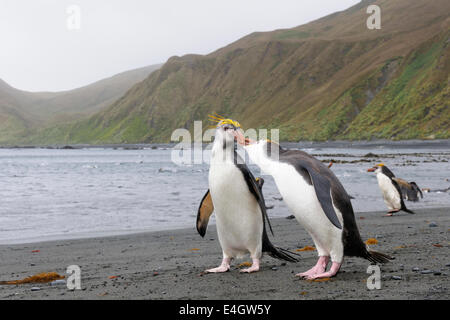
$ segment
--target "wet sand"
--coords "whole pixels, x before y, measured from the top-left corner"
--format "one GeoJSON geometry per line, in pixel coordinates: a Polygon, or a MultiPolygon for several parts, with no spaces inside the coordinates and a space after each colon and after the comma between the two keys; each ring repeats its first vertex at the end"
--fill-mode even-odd
{"type": "MultiPolygon", "coordinates": [[[[449,252],[450,208],[435,209],[419,209],[415,215],[403,213],[393,217],[384,217],[382,212],[355,214],[363,239],[376,238],[379,242],[371,248],[394,256],[395,260],[381,267],[381,290],[369,290],[366,286],[368,261],[358,258],[346,258],[338,276],[326,282],[315,282],[297,279],[294,274],[310,268],[316,262],[316,251],[301,251],[301,260],[297,263],[285,263],[267,256],[263,257],[261,270],[253,274],[241,274],[237,265],[250,259],[235,261],[231,271],[224,274],[200,275],[204,269],[217,266],[221,260],[221,251],[214,226],[210,226],[205,237],[201,239],[194,227],[187,229],[88,239],[55,241],[38,243],[0,246],[0,281],[18,280],[43,272],[56,272],[64,276],[68,265],[77,265],[81,267],[81,290],[69,291],[64,284],[53,286],[47,284],[0,285],[0,299],[270,299],[449,299],[450,256],[449,252]]],[[[273,244],[292,250],[313,245],[311,239],[295,220],[272,219],[275,237],[271,237],[273,244]]]]}

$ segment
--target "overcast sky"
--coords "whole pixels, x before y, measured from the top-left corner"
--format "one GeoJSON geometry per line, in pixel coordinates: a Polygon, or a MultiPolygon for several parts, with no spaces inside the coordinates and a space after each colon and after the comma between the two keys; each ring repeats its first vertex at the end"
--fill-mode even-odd
{"type": "Polygon", "coordinates": [[[0,0],[0,78],[17,88],[30,91],[58,91],[79,87],[123,71],[158,63],[163,63],[171,56],[191,53],[206,54],[226,45],[254,31],[266,31],[297,26],[334,12],[343,10],[359,2],[358,0],[174,0],[0,0]],[[67,10],[72,5],[76,5],[80,10],[80,18],[78,21],[76,11],[67,10]],[[77,30],[77,20],[80,26],[77,30]]]}

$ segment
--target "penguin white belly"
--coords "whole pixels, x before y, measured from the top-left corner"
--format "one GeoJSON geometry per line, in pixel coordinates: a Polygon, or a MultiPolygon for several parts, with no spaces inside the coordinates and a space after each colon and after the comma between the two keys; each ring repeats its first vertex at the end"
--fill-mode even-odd
{"type": "Polygon", "coordinates": [[[219,164],[211,165],[209,175],[209,186],[216,216],[216,225],[220,244],[225,255],[229,257],[240,257],[249,252],[253,258],[260,258],[262,247],[263,220],[261,211],[258,203],[255,198],[250,192],[241,172],[234,164],[230,163],[219,164]]]}
{"type": "MultiPolygon", "coordinates": [[[[284,163],[280,163],[273,169],[272,174],[282,197],[298,221],[308,232],[312,237],[316,245],[319,255],[330,255],[334,261],[341,260],[343,256],[342,229],[338,229],[329,221],[322,208],[318,199],[313,185],[308,184],[308,183],[293,166],[284,163]]],[[[342,226],[343,224],[343,218],[341,213],[335,206],[334,209],[342,226]]]]}
{"type": "Polygon", "coordinates": [[[393,184],[393,183],[390,178],[385,175],[386,174],[378,173],[377,175],[377,179],[380,189],[382,192],[384,201],[387,206],[390,210],[397,210],[401,208],[400,194],[399,193],[393,184]]]}

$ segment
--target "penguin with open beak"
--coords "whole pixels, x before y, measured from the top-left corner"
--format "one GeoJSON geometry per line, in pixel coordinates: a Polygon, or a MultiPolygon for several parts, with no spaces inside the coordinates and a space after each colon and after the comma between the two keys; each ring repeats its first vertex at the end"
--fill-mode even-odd
{"type": "Polygon", "coordinates": [[[263,251],[271,256],[278,259],[293,262],[298,261],[288,251],[274,246],[270,241],[266,232],[266,221],[272,231],[267,215],[265,203],[261,188],[264,181],[255,179],[243,160],[239,156],[236,150],[235,138],[241,129],[238,122],[228,119],[223,119],[218,123],[215,134],[215,138],[212,149],[209,174],[209,189],[201,201],[197,217],[197,229],[202,238],[205,234],[210,215],[215,211],[217,232],[223,255],[223,260],[219,267],[206,270],[207,273],[216,273],[229,271],[232,259],[250,253],[252,260],[252,266],[240,271],[249,273],[258,271],[260,267],[260,261],[263,251]]]}
{"type": "Polygon", "coordinates": [[[377,178],[378,184],[383,196],[384,201],[387,206],[389,210],[386,216],[392,216],[393,214],[402,210],[411,214],[414,214],[414,212],[406,208],[405,204],[404,204],[402,191],[400,185],[402,182],[397,178],[395,176],[391,170],[381,163],[367,170],[369,172],[375,172],[377,178]]]}
{"type": "Polygon", "coordinates": [[[254,141],[240,135],[237,140],[243,146],[252,161],[260,167],[264,173],[271,175],[274,179],[279,191],[285,202],[301,225],[305,228],[312,238],[316,246],[319,258],[315,266],[307,271],[296,275],[308,279],[324,278],[335,276],[340,269],[344,255],[361,257],[375,263],[387,263],[391,258],[385,254],[369,250],[362,240],[356,223],[350,197],[332,171],[320,161],[305,152],[298,150],[286,150],[276,143],[264,140],[254,141]],[[330,270],[326,271],[330,259],[332,263],[330,270]]]}

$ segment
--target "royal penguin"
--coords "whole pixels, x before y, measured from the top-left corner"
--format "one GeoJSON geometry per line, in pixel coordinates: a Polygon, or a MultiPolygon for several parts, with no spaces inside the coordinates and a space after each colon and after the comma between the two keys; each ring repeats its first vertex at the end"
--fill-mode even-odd
{"type": "Polygon", "coordinates": [[[402,210],[411,214],[414,214],[414,212],[406,208],[405,204],[403,200],[403,194],[399,183],[400,179],[396,178],[392,171],[388,167],[381,163],[373,167],[368,169],[368,172],[375,172],[380,190],[381,190],[383,197],[385,203],[388,208],[387,216],[392,216],[393,214],[402,210]]]}
{"type": "Polygon", "coordinates": [[[275,258],[291,262],[298,262],[297,258],[293,257],[288,251],[274,246],[269,240],[266,230],[266,221],[271,228],[267,215],[265,203],[261,188],[264,180],[257,180],[237,152],[235,138],[241,129],[238,122],[228,119],[222,119],[216,127],[214,143],[211,152],[211,157],[209,173],[209,189],[204,196],[199,207],[197,217],[197,229],[200,235],[204,237],[210,216],[215,211],[218,238],[222,248],[223,258],[220,266],[205,271],[208,273],[217,273],[229,271],[232,258],[239,258],[249,253],[252,260],[251,267],[241,270],[241,272],[255,272],[259,270],[262,253],[266,253],[275,258]]]}
{"type": "Polygon", "coordinates": [[[342,185],[332,171],[320,161],[307,153],[299,150],[285,150],[279,144],[266,140],[254,141],[244,137],[238,132],[237,140],[244,148],[253,162],[260,167],[263,172],[273,177],[277,187],[286,204],[292,212],[299,223],[305,228],[312,238],[316,247],[319,258],[315,266],[307,271],[296,275],[308,279],[332,277],[336,275],[340,269],[344,256],[354,256],[364,258],[374,263],[385,263],[389,261],[390,257],[382,253],[369,250],[361,238],[356,222],[350,198],[342,185]],[[332,263],[330,269],[326,272],[330,259],[332,263]]]}

